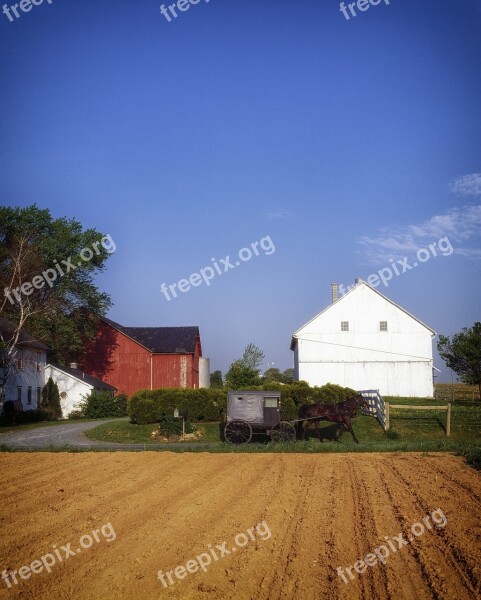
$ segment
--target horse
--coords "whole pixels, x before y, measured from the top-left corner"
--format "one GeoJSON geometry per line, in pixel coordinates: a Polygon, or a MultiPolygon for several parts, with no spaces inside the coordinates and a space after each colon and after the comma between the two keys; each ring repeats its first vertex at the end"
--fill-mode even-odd
{"type": "Polygon", "coordinates": [[[319,420],[325,420],[338,423],[338,430],[337,441],[339,441],[345,428],[350,431],[356,443],[359,443],[354,433],[351,422],[355,411],[360,408],[365,410],[369,407],[368,403],[360,393],[353,397],[338,404],[332,405],[328,405],[317,403],[309,405],[305,404],[301,406],[298,412],[297,437],[300,441],[305,439],[305,431],[313,421],[314,422],[319,440],[321,440],[319,425],[319,420]],[[307,420],[307,427],[303,426],[307,420]]]}

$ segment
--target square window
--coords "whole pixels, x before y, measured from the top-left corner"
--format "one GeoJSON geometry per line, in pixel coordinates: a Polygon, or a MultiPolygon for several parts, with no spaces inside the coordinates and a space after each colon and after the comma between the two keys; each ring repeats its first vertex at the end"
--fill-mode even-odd
{"type": "Polygon", "coordinates": [[[380,331],[384,331],[387,332],[388,330],[388,322],[386,321],[380,321],[380,331]]]}
{"type": "Polygon", "coordinates": [[[347,321],[341,321],[341,331],[344,332],[348,332],[349,330],[349,322],[347,321]]]}
{"type": "Polygon", "coordinates": [[[277,408],[278,406],[278,399],[275,397],[265,397],[265,407],[268,408],[277,408]]]}

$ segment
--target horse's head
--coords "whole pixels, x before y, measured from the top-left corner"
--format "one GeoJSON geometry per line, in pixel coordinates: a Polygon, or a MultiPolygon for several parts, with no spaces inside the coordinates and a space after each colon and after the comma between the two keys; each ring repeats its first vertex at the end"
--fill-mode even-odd
{"type": "Polygon", "coordinates": [[[369,404],[366,399],[361,395],[363,394],[357,394],[354,398],[356,401],[356,406],[362,410],[368,410],[369,408],[369,404]]]}

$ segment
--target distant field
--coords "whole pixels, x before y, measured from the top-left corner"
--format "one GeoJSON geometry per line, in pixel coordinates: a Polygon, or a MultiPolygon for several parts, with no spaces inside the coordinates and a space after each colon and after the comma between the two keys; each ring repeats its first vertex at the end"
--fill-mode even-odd
{"type": "Polygon", "coordinates": [[[439,383],[434,385],[436,397],[451,400],[480,400],[479,386],[471,386],[459,383],[452,384],[446,383],[439,383]]]}

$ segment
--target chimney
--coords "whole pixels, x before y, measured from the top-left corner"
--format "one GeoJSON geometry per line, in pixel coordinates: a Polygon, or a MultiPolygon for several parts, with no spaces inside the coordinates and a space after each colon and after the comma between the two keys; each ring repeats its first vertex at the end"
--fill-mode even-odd
{"type": "Polygon", "coordinates": [[[333,304],[338,301],[339,297],[339,288],[338,283],[331,283],[332,297],[332,304],[333,304]]]}
{"type": "Polygon", "coordinates": [[[73,369],[77,370],[78,368],[78,364],[74,362],[70,363],[70,368],[73,369]]]}

